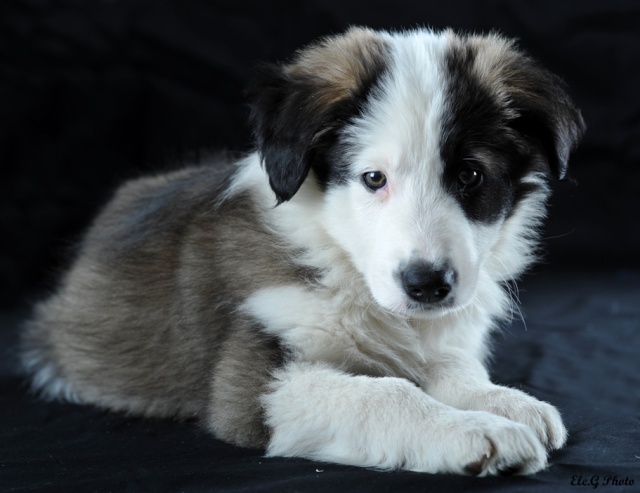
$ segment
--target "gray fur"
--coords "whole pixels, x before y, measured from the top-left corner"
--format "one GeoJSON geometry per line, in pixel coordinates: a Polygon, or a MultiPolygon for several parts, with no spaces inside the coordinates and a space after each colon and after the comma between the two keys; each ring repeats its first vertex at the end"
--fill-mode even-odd
{"type": "Polygon", "coordinates": [[[230,172],[203,165],[162,176],[140,179],[124,185],[88,231],[79,255],[57,294],[37,307],[35,316],[28,324],[23,337],[25,366],[36,375],[36,384],[52,394],[59,394],[106,408],[148,416],[190,418],[201,418],[220,437],[245,446],[265,446],[267,437],[257,399],[272,369],[283,363],[284,354],[278,343],[260,332],[260,326],[233,311],[245,294],[260,287],[299,278],[303,283],[314,274],[295,265],[274,236],[261,227],[250,197],[240,195],[221,202],[217,194],[229,183],[230,172]]]}

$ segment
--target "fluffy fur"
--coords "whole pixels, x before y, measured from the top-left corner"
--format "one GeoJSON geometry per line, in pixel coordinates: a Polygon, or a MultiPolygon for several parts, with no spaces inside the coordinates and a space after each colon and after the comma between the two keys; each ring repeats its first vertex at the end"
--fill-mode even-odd
{"type": "Polygon", "coordinates": [[[585,128],[581,117],[566,95],[562,83],[500,36],[469,36],[421,30],[393,34],[356,28],[303,49],[288,64],[264,66],[249,92],[258,151],[235,163],[215,162],[125,184],[88,230],[77,258],[54,295],[38,306],[24,333],[23,362],[43,394],[144,416],[198,418],[217,437],[242,446],[264,447],[269,455],[298,456],[361,466],[482,475],[536,472],[546,466],[547,450],[562,447],[567,434],[557,409],[521,392],[492,384],[484,367],[490,330],[511,311],[507,285],[534,260],[537,229],[543,217],[549,178],[565,176],[569,154],[585,128]]]}

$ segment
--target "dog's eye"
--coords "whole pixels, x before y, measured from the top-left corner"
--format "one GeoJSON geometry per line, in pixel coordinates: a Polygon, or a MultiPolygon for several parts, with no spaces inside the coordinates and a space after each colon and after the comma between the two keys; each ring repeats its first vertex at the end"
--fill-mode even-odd
{"type": "Polygon", "coordinates": [[[475,168],[469,167],[465,167],[459,171],[458,176],[458,181],[461,189],[467,191],[468,191],[477,187],[481,184],[483,180],[483,176],[481,172],[475,168]]]}
{"type": "Polygon", "coordinates": [[[387,184],[387,179],[385,175],[381,172],[377,171],[368,172],[363,175],[363,180],[365,184],[369,189],[373,190],[377,190],[382,188],[387,184]]]}

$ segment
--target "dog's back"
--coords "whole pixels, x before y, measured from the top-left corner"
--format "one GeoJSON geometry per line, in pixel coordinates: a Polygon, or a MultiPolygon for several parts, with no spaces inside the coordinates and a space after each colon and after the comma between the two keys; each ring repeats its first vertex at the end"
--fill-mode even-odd
{"type": "MultiPolygon", "coordinates": [[[[197,417],[206,409],[213,396],[213,374],[225,385],[225,366],[253,360],[258,368],[243,381],[233,383],[254,394],[268,373],[263,367],[279,361],[280,350],[250,322],[244,323],[235,311],[243,293],[266,281],[260,275],[272,281],[280,274],[287,276],[297,269],[289,266],[277,240],[255,221],[256,210],[251,199],[243,194],[224,200],[220,195],[228,186],[234,170],[226,163],[213,163],[155,177],[138,179],[123,186],[96,220],[83,240],[78,258],[63,280],[59,292],[36,308],[36,313],[25,329],[23,359],[25,365],[34,375],[34,385],[46,395],[96,404],[107,408],[151,416],[197,417]]],[[[223,405],[224,412],[232,416],[233,412],[223,405]]]]}

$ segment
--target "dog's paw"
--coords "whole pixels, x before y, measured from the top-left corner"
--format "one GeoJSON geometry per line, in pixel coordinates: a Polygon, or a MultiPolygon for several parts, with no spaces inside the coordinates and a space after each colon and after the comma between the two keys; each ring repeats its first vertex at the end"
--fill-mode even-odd
{"type": "Polygon", "coordinates": [[[499,475],[532,474],[546,467],[546,452],[537,437],[528,426],[486,412],[466,411],[457,416],[457,424],[449,429],[450,434],[446,439],[446,449],[444,455],[448,462],[446,469],[452,472],[476,476],[499,475]]]}
{"type": "Polygon", "coordinates": [[[563,446],[567,438],[567,432],[560,415],[556,408],[525,393],[515,389],[504,387],[497,387],[491,390],[474,394],[469,406],[469,409],[486,411],[526,425],[533,430],[543,445],[548,449],[557,449],[563,446]]]}

